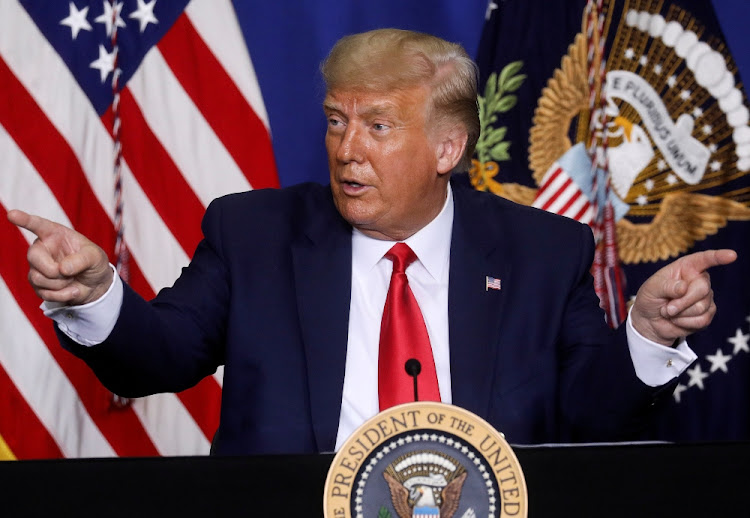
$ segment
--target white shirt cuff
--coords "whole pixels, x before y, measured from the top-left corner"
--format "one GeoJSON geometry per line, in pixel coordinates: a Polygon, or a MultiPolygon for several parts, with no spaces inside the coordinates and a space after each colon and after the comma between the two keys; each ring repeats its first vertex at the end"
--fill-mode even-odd
{"type": "Polygon", "coordinates": [[[697,355],[691,350],[684,337],[676,347],[668,347],[645,338],[633,327],[629,313],[627,320],[626,335],[632,361],[638,378],[647,385],[654,387],[667,383],[682,373],[697,359],[697,355]]]}
{"type": "Polygon", "coordinates": [[[113,280],[107,292],[100,298],[87,304],[78,306],[70,306],[59,303],[45,301],[40,306],[46,316],[54,320],[62,332],[77,343],[89,347],[103,342],[110,334],[119,316],[123,298],[123,284],[114,266],[109,264],[113,271],[113,280]]]}

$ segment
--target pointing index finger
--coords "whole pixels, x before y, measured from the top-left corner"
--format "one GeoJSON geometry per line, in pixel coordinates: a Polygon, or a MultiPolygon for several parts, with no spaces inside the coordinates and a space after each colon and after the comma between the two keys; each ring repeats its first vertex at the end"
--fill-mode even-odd
{"type": "Polygon", "coordinates": [[[8,220],[15,225],[28,230],[32,232],[39,237],[43,239],[53,233],[58,226],[58,224],[39,216],[29,214],[20,210],[14,209],[7,213],[8,220]]]}
{"type": "Polygon", "coordinates": [[[729,264],[733,262],[737,259],[737,254],[734,250],[728,249],[721,249],[719,250],[709,250],[695,253],[685,257],[685,262],[683,266],[686,270],[694,275],[698,275],[710,268],[716,266],[729,264]]]}

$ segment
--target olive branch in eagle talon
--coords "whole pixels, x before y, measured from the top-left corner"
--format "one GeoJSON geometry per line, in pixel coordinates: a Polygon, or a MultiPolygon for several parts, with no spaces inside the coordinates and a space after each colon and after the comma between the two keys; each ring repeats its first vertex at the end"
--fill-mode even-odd
{"type": "Polygon", "coordinates": [[[499,75],[493,72],[489,77],[485,86],[484,96],[478,94],[478,104],[480,124],[480,135],[476,148],[476,154],[479,160],[472,160],[472,167],[470,171],[471,180],[474,187],[480,190],[488,190],[498,193],[502,190],[502,186],[492,178],[500,171],[497,162],[509,160],[510,156],[509,151],[510,141],[504,141],[508,130],[505,126],[497,128],[493,127],[498,118],[498,114],[510,111],[517,103],[517,96],[511,93],[519,89],[527,75],[519,74],[523,65],[523,61],[515,61],[510,63],[503,68],[499,75]]]}

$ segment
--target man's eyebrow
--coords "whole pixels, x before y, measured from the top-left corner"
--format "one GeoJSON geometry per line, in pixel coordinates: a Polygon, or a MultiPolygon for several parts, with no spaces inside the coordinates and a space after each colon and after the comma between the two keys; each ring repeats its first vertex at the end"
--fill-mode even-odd
{"type": "MultiPolygon", "coordinates": [[[[403,116],[400,111],[398,105],[387,101],[365,106],[357,109],[356,116],[366,121],[372,121],[375,119],[380,119],[389,124],[398,126],[403,123],[403,116]]],[[[344,111],[343,106],[335,101],[324,101],[323,108],[326,117],[333,115],[344,117],[347,120],[349,116],[344,111]]]]}
{"type": "MultiPolygon", "coordinates": [[[[385,116],[395,116],[398,112],[398,108],[394,104],[387,102],[371,105],[357,113],[362,117],[385,116]]],[[[342,112],[341,106],[337,103],[328,101],[324,101],[323,106],[324,111],[342,112]]]]}
{"type": "Polygon", "coordinates": [[[386,102],[370,106],[360,112],[360,116],[367,117],[385,116],[394,117],[397,115],[398,111],[397,107],[391,103],[386,102]]]}

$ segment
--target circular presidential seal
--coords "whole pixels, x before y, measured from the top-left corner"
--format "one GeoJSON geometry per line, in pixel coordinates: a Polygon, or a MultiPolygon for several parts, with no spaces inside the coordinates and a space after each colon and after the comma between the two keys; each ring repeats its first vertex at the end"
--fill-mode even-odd
{"type": "Polygon", "coordinates": [[[526,517],[528,505],[526,484],[519,462],[503,436],[485,421],[467,410],[447,404],[430,402],[417,402],[399,405],[380,413],[363,424],[350,436],[334,458],[326,479],[324,498],[324,517],[329,518],[475,518],[526,517]]]}

